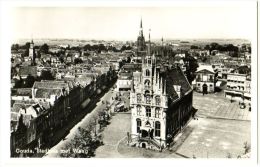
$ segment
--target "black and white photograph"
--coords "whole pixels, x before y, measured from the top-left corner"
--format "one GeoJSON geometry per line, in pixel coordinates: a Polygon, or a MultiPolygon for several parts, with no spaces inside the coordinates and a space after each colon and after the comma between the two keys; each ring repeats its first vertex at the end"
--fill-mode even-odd
{"type": "Polygon", "coordinates": [[[24,159],[71,159],[106,158],[123,158],[127,161],[133,158],[169,159],[172,164],[178,159],[195,161],[204,159],[233,160],[256,165],[258,148],[257,82],[257,1],[242,1],[182,3],[177,1],[170,3],[128,3],[119,5],[115,2],[99,5],[85,3],[81,5],[65,5],[61,3],[46,5],[9,5],[7,18],[8,32],[2,38],[11,44],[2,45],[1,49],[7,50],[7,55],[1,55],[1,72],[7,76],[7,84],[3,86],[1,113],[1,130],[4,129],[4,133],[1,137],[4,142],[5,156],[10,161],[24,159]]]}

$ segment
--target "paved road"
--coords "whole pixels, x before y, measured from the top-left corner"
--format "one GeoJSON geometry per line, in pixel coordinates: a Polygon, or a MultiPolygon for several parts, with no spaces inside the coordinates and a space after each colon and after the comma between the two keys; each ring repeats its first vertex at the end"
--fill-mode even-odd
{"type": "Polygon", "coordinates": [[[100,110],[103,110],[106,106],[106,104],[103,104],[102,101],[112,101],[112,97],[115,97],[115,93],[110,90],[101,98],[101,100],[95,105],[97,105],[93,110],[92,112],[88,114],[77,124],[71,129],[69,133],[65,138],[65,140],[61,140],[58,144],[51,148],[44,157],[59,157],[59,153],[56,152],[58,152],[67,144],[73,139],[76,134],[78,127],[83,127],[87,125],[90,121],[93,114],[97,114],[100,110]]]}

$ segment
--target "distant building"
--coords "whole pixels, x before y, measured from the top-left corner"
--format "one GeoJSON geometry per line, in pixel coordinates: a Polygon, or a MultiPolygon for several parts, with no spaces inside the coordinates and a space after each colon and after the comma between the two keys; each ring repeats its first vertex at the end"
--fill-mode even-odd
{"type": "Polygon", "coordinates": [[[29,53],[29,57],[32,63],[36,62],[35,61],[35,55],[34,46],[33,39],[30,44],[29,53]]]}
{"type": "Polygon", "coordinates": [[[22,66],[19,70],[19,75],[22,79],[26,79],[29,75],[32,76],[36,78],[37,76],[37,67],[35,66],[22,66]]]}
{"type": "Polygon", "coordinates": [[[230,73],[228,73],[227,76],[227,83],[226,90],[224,90],[224,96],[229,99],[232,100],[241,102],[250,103],[251,99],[251,78],[249,74],[230,73]]]}
{"type": "Polygon", "coordinates": [[[210,93],[214,93],[215,92],[215,88],[216,78],[215,73],[211,65],[200,65],[197,70],[196,73],[196,78],[194,82],[193,81],[193,85],[196,91],[201,92],[204,94],[210,93]]]}
{"type": "Polygon", "coordinates": [[[132,84],[132,73],[128,72],[120,72],[119,75],[119,77],[118,77],[115,90],[118,91],[126,91],[131,90],[132,84]]]}

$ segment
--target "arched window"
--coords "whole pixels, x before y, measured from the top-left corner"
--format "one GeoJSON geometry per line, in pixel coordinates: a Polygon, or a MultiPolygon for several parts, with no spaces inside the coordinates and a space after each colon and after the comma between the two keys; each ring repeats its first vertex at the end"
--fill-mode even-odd
{"type": "Polygon", "coordinates": [[[150,104],[151,102],[151,98],[149,94],[148,94],[145,96],[146,100],[146,104],[150,104]]]}
{"type": "Polygon", "coordinates": [[[150,76],[150,70],[147,69],[146,72],[146,76],[150,76]]]}
{"type": "Polygon", "coordinates": [[[137,94],[137,103],[141,103],[142,97],[141,99],[141,94],[137,94]]]}
{"type": "Polygon", "coordinates": [[[149,80],[145,80],[144,84],[146,85],[144,86],[150,86],[150,81],[149,80]]]}
{"type": "Polygon", "coordinates": [[[139,115],[140,117],[141,113],[141,106],[139,105],[137,105],[137,115],[139,115]]]}
{"type": "Polygon", "coordinates": [[[156,105],[160,105],[161,101],[160,96],[156,96],[155,99],[155,101],[156,105]]]}
{"type": "Polygon", "coordinates": [[[156,118],[160,118],[160,108],[156,108],[155,111],[155,116],[156,118]]]}
{"type": "Polygon", "coordinates": [[[151,117],[151,108],[150,107],[146,107],[146,115],[147,117],[151,117]]]}
{"type": "Polygon", "coordinates": [[[137,128],[137,133],[140,133],[141,121],[142,120],[138,118],[137,120],[136,118],[137,128]]]}
{"type": "Polygon", "coordinates": [[[156,121],[155,124],[155,136],[160,137],[160,131],[161,125],[160,127],[160,122],[156,121]]]}

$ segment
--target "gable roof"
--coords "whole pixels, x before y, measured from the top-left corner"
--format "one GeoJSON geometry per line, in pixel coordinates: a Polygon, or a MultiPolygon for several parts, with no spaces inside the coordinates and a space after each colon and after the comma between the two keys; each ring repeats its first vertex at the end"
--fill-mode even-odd
{"type": "Polygon", "coordinates": [[[19,70],[19,75],[26,75],[37,76],[37,67],[35,66],[21,66],[21,68],[19,70]]]}
{"type": "Polygon", "coordinates": [[[37,81],[35,82],[34,83],[33,88],[36,89],[41,89],[39,88],[48,89],[58,89],[69,88],[69,87],[68,83],[65,83],[65,81],[40,81],[42,82],[37,81]]]}
{"type": "Polygon", "coordinates": [[[13,96],[32,96],[32,89],[30,88],[19,88],[17,89],[12,89],[11,94],[13,96]]]}
{"type": "Polygon", "coordinates": [[[213,69],[212,65],[199,65],[199,66],[196,72],[200,72],[201,71],[206,70],[212,73],[216,73],[215,72],[213,69]]]}
{"type": "Polygon", "coordinates": [[[55,95],[60,96],[62,94],[62,90],[60,89],[48,89],[41,88],[37,89],[37,90],[35,94],[35,98],[49,98],[52,96],[50,95],[55,95]]]}
{"type": "MultiPolygon", "coordinates": [[[[161,73],[161,75],[165,80],[166,78],[166,91],[169,96],[172,100],[175,100],[179,98],[177,93],[174,88],[174,85],[180,85],[182,90],[182,93],[185,94],[190,91],[192,90],[191,86],[188,81],[186,77],[183,73],[181,69],[178,67],[174,67],[174,68],[167,70],[161,73]]],[[[164,88],[164,83],[163,86],[164,88]]]]}

